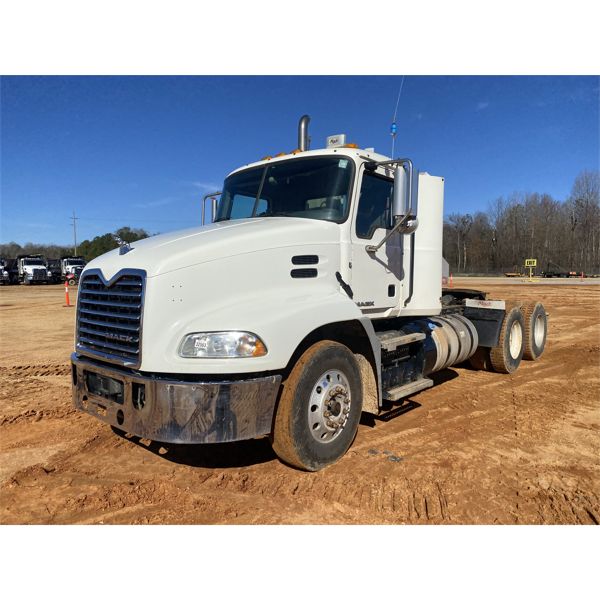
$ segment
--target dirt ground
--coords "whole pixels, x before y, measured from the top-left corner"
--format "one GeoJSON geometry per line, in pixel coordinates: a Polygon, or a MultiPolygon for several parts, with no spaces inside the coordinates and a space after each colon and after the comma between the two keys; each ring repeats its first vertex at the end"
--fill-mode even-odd
{"type": "MultiPolygon", "coordinates": [[[[523,362],[515,375],[503,375],[457,367],[435,374],[436,386],[413,397],[405,412],[388,421],[363,419],[354,445],[340,462],[318,473],[303,473],[278,462],[266,439],[231,444],[202,446],[175,446],[122,437],[93,417],[76,412],[71,403],[69,356],[72,348],[75,308],[65,308],[63,287],[0,287],[0,523],[236,523],[390,524],[409,523],[490,524],[495,523],[598,524],[600,515],[600,285],[518,285],[485,281],[482,286],[493,298],[542,300],[549,314],[549,338],[544,356],[537,362],[523,362]]],[[[476,287],[477,281],[454,279],[454,286],[476,287]]]]}

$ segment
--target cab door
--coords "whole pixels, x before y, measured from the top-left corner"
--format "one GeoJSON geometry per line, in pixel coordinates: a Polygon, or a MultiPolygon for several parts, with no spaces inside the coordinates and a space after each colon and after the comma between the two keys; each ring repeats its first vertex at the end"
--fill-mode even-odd
{"type": "Polygon", "coordinates": [[[354,295],[353,299],[362,310],[367,313],[382,312],[398,305],[401,293],[402,271],[402,236],[396,232],[376,253],[367,252],[366,246],[376,246],[387,234],[391,228],[391,213],[393,194],[393,179],[381,173],[363,170],[360,184],[358,200],[354,210],[354,220],[351,233],[352,251],[351,287],[354,295]]]}

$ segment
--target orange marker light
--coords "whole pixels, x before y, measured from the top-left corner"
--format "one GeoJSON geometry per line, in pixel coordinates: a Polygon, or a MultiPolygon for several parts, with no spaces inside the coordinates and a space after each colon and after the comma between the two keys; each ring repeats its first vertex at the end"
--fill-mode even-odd
{"type": "Polygon", "coordinates": [[[267,353],[266,347],[260,339],[256,339],[255,347],[252,353],[252,356],[257,357],[266,355],[267,353]]]}

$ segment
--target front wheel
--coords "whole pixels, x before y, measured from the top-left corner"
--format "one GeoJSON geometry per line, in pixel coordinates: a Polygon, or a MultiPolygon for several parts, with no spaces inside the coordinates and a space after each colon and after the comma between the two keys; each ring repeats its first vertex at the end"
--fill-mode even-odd
{"type": "Polygon", "coordinates": [[[284,385],[276,414],[272,440],[273,449],[280,459],[289,464],[307,471],[317,471],[339,460],[346,452],[355,438],[362,409],[362,391],[359,367],[353,353],[344,345],[331,341],[320,341],[306,350],[293,368],[284,385]]]}

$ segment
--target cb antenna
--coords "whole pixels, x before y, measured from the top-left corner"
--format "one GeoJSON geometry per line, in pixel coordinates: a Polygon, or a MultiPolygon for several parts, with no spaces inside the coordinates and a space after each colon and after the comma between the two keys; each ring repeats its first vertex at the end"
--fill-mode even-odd
{"type": "Polygon", "coordinates": [[[392,122],[390,129],[390,134],[392,138],[392,143],[391,158],[394,159],[395,142],[397,134],[397,122],[396,122],[399,103],[403,87],[405,77],[403,74],[400,86],[396,104],[392,122]]]}

